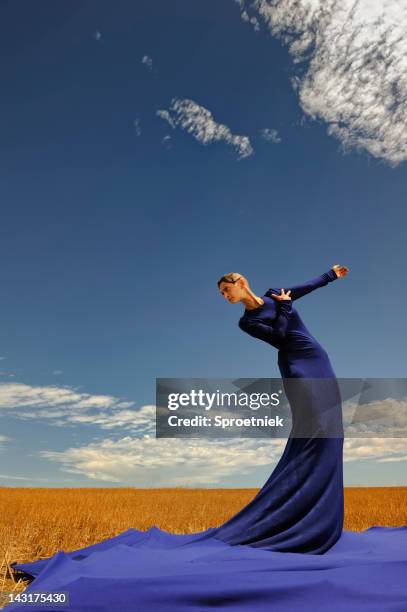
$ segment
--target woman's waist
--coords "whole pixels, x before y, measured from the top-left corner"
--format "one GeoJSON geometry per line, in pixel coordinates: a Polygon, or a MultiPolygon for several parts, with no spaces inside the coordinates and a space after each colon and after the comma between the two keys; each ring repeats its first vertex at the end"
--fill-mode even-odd
{"type": "Polygon", "coordinates": [[[278,352],[278,361],[290,361],[293,359],[303,357],[327,357],[328,355],[325,349],[316,341],[311,341],[307,342],[305,341],[301,343],[292,343],[286,342],[280,345],[278,352]]]}
{"type": "Polygon", "coordinates": [[[282,343],[280,350],[284,352],[291,352],[300,351],[305,349],[309,349],[324,350],[320,343],[314,338],[311,334],[302,332],[297,330],[288,331],[282,343]]]}

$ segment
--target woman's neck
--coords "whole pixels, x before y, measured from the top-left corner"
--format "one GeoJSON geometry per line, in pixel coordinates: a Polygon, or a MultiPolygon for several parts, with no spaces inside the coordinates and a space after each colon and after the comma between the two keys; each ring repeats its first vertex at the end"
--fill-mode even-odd
{"type": "Polygon", "coordinates": [[[251,310],[257,308],[265,303],[264,299],[254,294],[246,297],[241,300],[242,302],[245,306],[247,310],[251,310]]]}

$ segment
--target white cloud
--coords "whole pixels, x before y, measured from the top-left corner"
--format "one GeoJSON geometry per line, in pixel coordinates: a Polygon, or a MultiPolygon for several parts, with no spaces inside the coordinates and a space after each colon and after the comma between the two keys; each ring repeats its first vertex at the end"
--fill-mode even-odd
{"type": "Polygon", "coordinates": [[[164,136],[162,140],[162,144],[168,149],[172,148],[172,140],[171,136],[167,134],[167,135],[164,136]]]}
{"type": "Polygon", "coordinates": [[[261,17],[274,35],[279,37],[287,44],[295,63],[305,62],[305,71],[292,80],[297,90],[302,108],[309,117],[322,120],[328,124],[328,133],[340,141],[345,151],[354,148],[367,151],[373,156],[395,165],[407,159],[407,3],[398,0],[298,0],[255,0],[249,5],[256,17],[261,17]]]}
{"type": "Polygon", "coordinates": [[[277,144],[281,142],[281,138],[277,130],[272,128],[264,128],[260,130],[260,133],[263,139],[270,142],[277,144]]]}
{"type": "Polygon", "coordinates": [[[397,462],[406,460],[407,456],[407,440],[404,438],[353,438],[344,440],[344,462],[348,462],[360,460],[371,460],[379,463],[390,462],[397,462]]]}
{"type": "Polygon", "coordinates": [[[5,383],[0,385],[0,414],[6,414],[23,420],[36,419],[48,420],[51,425],[62,426],[83,424],[87,423],[99,426],[103,429],[123,428],[142,433],[155,431],[155,406],[148,405],[136,408],[133,401],[128,401],[108,395],[81,393],[66,387],[50,386],[33,386],[22,383],[5,383]]]}
{"type": "Polygon", "coordinates": [[[12,439],[4,435],[0,435],[0,448],[1,446],[1,445],[11,440],[12,439]]]}
{"type": "MultiPolygon", "coordinates": [[[[62,464],[61,471],[76,474],[92,479],[122,483],[130,483],[134,486],[148,486],[153,482],[155,486],[212,486],[227,484],[233,476],[250,473],[260,466],[270,465],[270,473],[280,457],[286,444],[286,440],[260,441],[253,439],[209,440],[192,438],[188,440],[179,438],[169,439],[164,438],[158,439],[146,435],[140,439],[128,436],[118,440],[107,439],[76,448],[70,448],[64,451],[40,450],[40,455],[49,460],[62,464]]],[[[382,462],[396,462],[406,460],[407,443],[405,439],[360,439],[344,440],[344,462],[363,460],[382,462]]]]}
{"type": "Polygon", "coordinates": [[[102,35],[100,31],[96,31],[94,34],[94,37],[96,41],[101,41],[102,39],[102,35]]]}
{"type": "Polygon", "coordinates": [[[144,55],[141,61],[141,63],[145,65],[150,69],[152,69],[152,66],[153,62],[152,58],[147,55],[144,55]]]}
{"type": "Polygon", "coordinates": [[[252,16],[251,18],[248,14],[244,9],[241,13],[241,17],[243,21],[250,23],[254,28],[258,32],[260,28],[260,25],[256,17],[252,16]]]}
{"type": "Polygon", "coordinates": [[[175,123],[172,119],[170,113],[166,110],[158,110],[156,113],[158,116],[167,121],[172,128],[175,129],[175,123]]]}
{"type": "Polygon", "coordinates": [[[141,134],[140,120],[141,119],[138,118],[134,119],[133,124],[137,136],[140,136],[141,134]]]}
{"type": "Polygon", "coordinates": [[[127,407],[134,404],[108,395],[93,395],[86,393],[80,393],[68,387],[59,387],[55,385],[45,386],[34,386],[21,383],[2,383],[0,386],[0,410],[6,410],[18,408],[41,406],[57,406],[70,404],[70,409],[80,409],[94,407],[127,407]]]}
{"type": "MultiPolygon", "coordinates": [[[[44,478],[40,477],[32,476],[24,476],[4,474],[0,474],[0,479],[7,480],[29,481],[30,482],[55,482],[55,479],[44,478]]],[[[59,482],[67,482],[67,481],[71,482],[73,480],[71,479],[61,479],[61,478],[56,481],[59,482]]]]}
{"type": "Polygon", "coordinates": [[[180,99],[172,98],[170,111],[164,110],[158,110],[157,115],[164,119],[174,128],[178,126],[190,133],[201,143],[205,145],[218,141],[222,141],[236,148],[240,159],[250,156],[254,153],[249,138],[245,136],[232,134],[230,130],[226,125],[216,122],[209,110],[189,99],[180,99]]]}
{"type": "Polygon", "coordinates": [[[349,401],[343,402],[342,406],[344,427],[346,437],[351,438],[364,437],[362,436],[377,437],[406,437],[407,429],[407,398],[397,399],[389,397],[382,399],[360,404],[349,401]]]}
{"type": "Polygon", "coordinates": [[[231,476],[248,473],[260,466],[269,464],[279,459],[285,445],[285,440],[261,443],[250,439],[211,441],[204,439],[156,439],[147,435],[142,438],[125,437],[115,441],[107,439],[78,448],[70,448],[64,451],[39,451],[42,457],[63,464],[62,471],[86,476],[93,479],[124,483],[130,483],[134,486],[148,486],[153,482],[155,486],[209,485],[227,483],[231,476]]]}
{"type": "Polygon", "coordinates": [[[254,16],[250,17],[245,9],[244,4],[244,0],[235,0],[235,2],[239,5],[241,13],[240,14],[242,20],[252,25],[256,31],[260,31],[260,25],[258,19],[254,16]]]}

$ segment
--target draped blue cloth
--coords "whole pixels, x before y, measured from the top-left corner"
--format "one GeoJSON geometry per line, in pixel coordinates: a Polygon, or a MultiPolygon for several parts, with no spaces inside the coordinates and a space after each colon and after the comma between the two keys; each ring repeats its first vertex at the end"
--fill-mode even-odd
{"type": "MultiPolygon", "coordinates": [[[[278,301],[270,295],[281,291],[272,287],[263,295],[264,305],[245,311],[239,322],[241,330],[278,348],[278,363],[292,414],[292,428],[282,455],[267,481],[251,501],[221,526],[190,534],[175,534],[153,527],[147,531],[132,529],[88,547],[67,553],[60,551],[50,558],[30,563],[14,564],[13,568],[35,578],[24,592],[68,592],[70,604],[64,608],[41,604],[30,605],[34,610],[112,611],[129,612],[146,610],[180,612],[187,610],[204,611],[218,608],[233,611],[274,612],[325,612],[329,609],[339,612],[407,612],[407,525],[397,528],[376,526],[359,533],[343,530],[343,434],[341,399],[338,384],[327,353],[305,326],[292,302],[338,278],[332,269],[307,283],[290,288],[292,301],[278,301]],[[308,436],[301,435],[304,414],[312,425],[308,436]],[[290,386],[292,378],[300,385],[290,386]],[[316,380],[324,384],[314,386],[316,380]]],[[[24,604],[14,603],[7,606],[7,610],[22,609],[24,604]]]]}

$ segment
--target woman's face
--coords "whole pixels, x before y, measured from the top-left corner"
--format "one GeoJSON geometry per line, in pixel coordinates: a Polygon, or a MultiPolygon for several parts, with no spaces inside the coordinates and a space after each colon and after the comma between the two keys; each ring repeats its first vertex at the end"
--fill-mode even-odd
{"type": "Polygon", "coordinates": [[[239,280],[234,283],[222,282],[220,285],[219,289],[224,298],[230,303],[235,303],[240,301],[243,296],[243,290],[239,280]]]}

